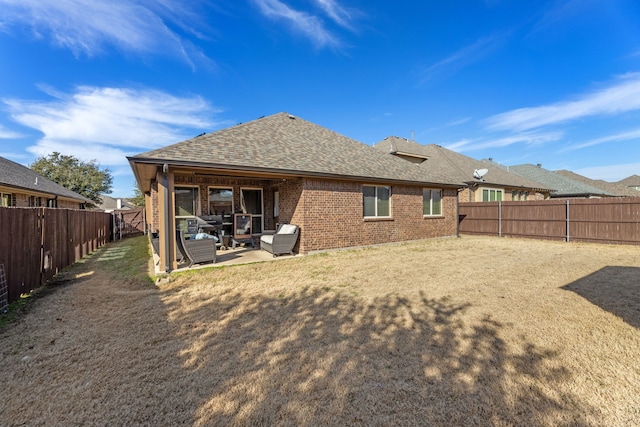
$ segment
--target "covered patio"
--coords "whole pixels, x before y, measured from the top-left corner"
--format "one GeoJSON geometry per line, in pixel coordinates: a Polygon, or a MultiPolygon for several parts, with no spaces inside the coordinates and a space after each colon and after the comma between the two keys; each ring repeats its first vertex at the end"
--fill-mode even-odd
{"type": "MultiPolygon", "coordinates": [[[[291,259],[292,255],[284,255],[275,257],[270,253],[259,248],[259,244],[255,248],[240,246],[234,248],[228,248],[225,250],[218,249],[216,252],[216,263],[205,263],[195,264],[190,267],[185,263],[181,264],[173,271],[177,272],[215,267],[226,267],[234,265],[268,262],[277,261],[287,259],[291,259]]],[[[159,255],[153,252],[155,274],[162,274],[166,272],[160,268],[160,260],[159,255]]],[[[299,257],[304,255],[297,254],[292,257],[299,257]]]]}
{"type": "MultiPolygon", "coordinates": [[[[137,171],[150,188],[146,196],[150,231],[160,237],[157,252],[160,260],[155,266],[159,273],[183,269],[177,232],[182,233],[187,240],[199,237],[217,237],[216,265],[226,265],[273,260],[273,254],[260,249],[260,237],[264,234],[273,234],[281,223],[291,223],[300,197],[302,182],[299,178],[250,173],[246,171],[239,173],[211,168],[188,167],[172,164],[138,164],[137,171]],[[241,227],[239,219],[246,220],[241,227]]],[[[196,268],[199,263],[190,268],[196,268]]]]}

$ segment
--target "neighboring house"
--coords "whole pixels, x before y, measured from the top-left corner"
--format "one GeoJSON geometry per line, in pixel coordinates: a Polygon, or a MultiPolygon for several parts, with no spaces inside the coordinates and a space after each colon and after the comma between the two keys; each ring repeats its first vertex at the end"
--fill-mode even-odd
{"type": "Polygon", "coordinates": [[[201,215],[216,215],[227,221],[236,213],[252,214],[252,234],[256,241],[263,231],[275,229],[278,223],[290,223],[300,226],[300,235],[295,251],[301,253],[323,250],[456,235],[458,221],[457,202],[458,182],[424,168],[408,168],[404,160],[390,156],[357,141],[287,113],[279,113],[127,158],[146,200],[147,220],[152,230],[159,234],[160,268],[168,271],[176,268],[175,229],[184,229],[201,215]]]}
{"type": "Polygon", "coordinates": [[[127,199],[123,198],[115,198],[105,195],[101,195],[102,203],[97,206],[96,209],[105,211],[106,212],[112,212],[116,210],[128,210],[136,208],[133,204],[129,203],[127,199]]]}
{"type": "Polygon", "coordinates": [[[559,170],[553,172],[560,175],[600,189],[610,193],[614,196],[621,197],[640,197],[640,191],[634,189],[618,182],[610,182],[602,180],[594,180],[571,171],[565,170],[559,170]]]}
{"type": "Polygon", "coordinates": [[[540,163],[536,165],[528,164],[510,166],[508,170],[528,179],[538,182],[542,185],[554,189],[551,194],[551,198],[584,198],[611,197],[615,195],[610,192],[596,187],[567,177],[542,168],[540,163]]]}
{"type": "Polygon", "coordinates": [[[509,172],[501,165],[482,161],[463,155],[434,144],[422,145],[404,138],[390,136],[375,144],[374,148],[418,165],[419,168],[444,177],[450,182],[457,182],[463,187],[459,195],[459,200],[463,202],[539,200],[549,198],[550,189],[538,183],[509,172]]]}
{"type": "Polygon", "coordinates": [[[633,175],[617,182],[619,184],[631,189],[635,190],[640,191],[640,176],[638,175],[633,175]]]}
{"type": "Polygon", "coordinates": [[[93,203],[89,199],[62,186],[52,181],[24,166],[4,158],[0,157],[0,206],[5,207],[9,206],[18,207],[45,207],[79,209],[84,209],[88,203],[93,203]]]}

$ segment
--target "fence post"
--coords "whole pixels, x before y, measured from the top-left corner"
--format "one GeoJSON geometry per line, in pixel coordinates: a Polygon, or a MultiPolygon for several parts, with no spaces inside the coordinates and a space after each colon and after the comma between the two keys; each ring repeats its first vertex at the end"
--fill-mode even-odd
{"type": "Polygon", "coordinates": [[[569,242],[570,240],[570,216],[569,218],[570,209],[569,205],[570,205],[569,199],[567,199],[566,202],[566,242],[569,242]]]}
{"type": "Polygon", "coordinates": [[[498,204],[499,211],[498,216],[499,227],[498,234],[499,232],[499,237],[502,237],[502,204],[500,200],[498,204]]]}

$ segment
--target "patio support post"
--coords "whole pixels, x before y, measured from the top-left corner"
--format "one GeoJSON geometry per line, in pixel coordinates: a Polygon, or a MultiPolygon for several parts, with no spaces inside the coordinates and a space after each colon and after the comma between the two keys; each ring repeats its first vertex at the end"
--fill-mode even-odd
{"type": "Polygon", "coordinates": [[[173,173],[169,171],[168,165],[164,164],[157,174],[159,207],[160,218],[159,219],[159,235],[161,244],[160,251],[160,268],[167,272],[177,268],[177,263],[175,255],[175,226],[172,215],[173,203],[172,204],[173,184],[173,173]]]}

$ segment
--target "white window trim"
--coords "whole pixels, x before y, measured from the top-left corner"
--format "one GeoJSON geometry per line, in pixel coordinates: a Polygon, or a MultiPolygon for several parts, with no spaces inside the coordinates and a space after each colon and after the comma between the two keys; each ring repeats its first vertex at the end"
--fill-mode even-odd
{"type": "MultiPolygon", "coordinates": [[[[366,219],[388,219],[392,218],[392,190],[391,186],[381,185],[368,185],[366,184],[362,186],[362,190],[363,202],[364,200],[364,187],[371,187],[375,188],[375,216],[366,216],[363,211],[363,217],[366,219]],[[389,215],[383,216],[378,214],[378,188],[387,188],[389,195],[389,215]]],[[[363,209],[364,212],[364,206],[363,209]]]]}
{"type": "MultiPolygon", "coordinates": [[[[501,200],[499,201],[504,201],[504,189],[499,189],[488,187],[480,187],[478,190],[479,197],[478,201],[481,202],[485,202],[483,199],[483,194],[484,190],[488,190],[490,192],[492,191],[501,193],[501,200]]],[[[496,200],[494,201],[498,201],[500,200],[496,200]]]]}
{"type": "Polygon", "coordinates": [[[425,214],[424,211],[424,204],[423,207],[423,217],[442,217],[443,215],[442,211],[443,211],[442,201],[443,199],[443,190],[438,188],[429,188],[425,187],[424,189],[423,187],[423,205],[424,203],[424,190],[430,190],[432,195],[433,195],[433,191],[438,191],[440,194],[440,213],[436,214],[433,213],[433,196],[431,197],[429,201],[430,207],[430,214],[425,214]]]}

